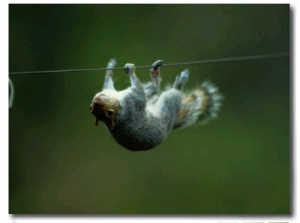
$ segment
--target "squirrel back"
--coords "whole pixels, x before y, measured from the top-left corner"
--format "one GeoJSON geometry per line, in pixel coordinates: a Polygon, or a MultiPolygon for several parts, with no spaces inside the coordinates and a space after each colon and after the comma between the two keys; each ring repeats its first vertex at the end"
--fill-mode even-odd
{"type": "Polygon", "coordinates": [[[206,81],[192,91],[188,93],[182,92],[182,101],[181,108],[176,118],[173,129],[186,127],[191,125],[197,122],[201,124],[207,123],[210,120],[217,117],[217,114],[221,106],[221,101],[223,97],[219,92],[216,86],[210,82],[206,81]]]}

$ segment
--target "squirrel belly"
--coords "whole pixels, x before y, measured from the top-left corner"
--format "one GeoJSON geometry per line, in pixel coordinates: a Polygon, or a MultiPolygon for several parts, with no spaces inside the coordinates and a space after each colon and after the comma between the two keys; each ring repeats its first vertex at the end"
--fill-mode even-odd
{"type": "Polygon", "coordinates": [[[122,123],[122,121],[118,122],[115,128],[110,132],[114,139],[122,146],[129,150],[135,151],[139,151],[148,150],[153,148],[159,145],[166,137],[166,130],[158,128],[157,123],[160,120],[154,120],[153,118],[152,122],[147,121],[137,122],[132,122],[132,124],[127,123],[122,123]]]}

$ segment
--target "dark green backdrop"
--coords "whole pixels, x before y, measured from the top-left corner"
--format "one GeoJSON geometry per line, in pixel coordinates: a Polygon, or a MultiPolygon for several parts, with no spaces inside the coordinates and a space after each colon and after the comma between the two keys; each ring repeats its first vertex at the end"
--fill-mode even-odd
{"type": "MultiPolygon", "coordinates": [[[[10,213],[50,213],[161,214],[289,214],[291,209],[290,158],[290,78],[289,57],[279,59],[237,62],[181,67],[162,67],[163,83],[173,82],[175,75],[185,68],[190,68],[191,77],[185,89],[191,88],[202,81],[209,79],[219,87],[226,98],[219,117],[208,125],[195,125],[185,129],[174,131],[158,148],[145,152],[130,152],[119,146],[106,131],[103,126],[95,127],[94,119],[89,110],[90,103],[94,94],[102,88],[104,72],[90,72],[46,74],[10,75],[16,89],[14,105],[9,111],[9,201],[10,213]]],[[[290,12],[289,5],[9,5],[9,71],[43,70],[104,67],[110,58],[116,58],[120,67],[129,61],[138,65],[149,65],[157,59],[163,59],[168,63],[282,52],[289,52],[289,40],[290,12]]],[[[114,76],[117,89],[123,89],[129,85],[129,81],[123,71],[116,71],[114,76]]],[[[148,71],[144,69],[136,71],[142,82],[149,79],[148,71]]]]}

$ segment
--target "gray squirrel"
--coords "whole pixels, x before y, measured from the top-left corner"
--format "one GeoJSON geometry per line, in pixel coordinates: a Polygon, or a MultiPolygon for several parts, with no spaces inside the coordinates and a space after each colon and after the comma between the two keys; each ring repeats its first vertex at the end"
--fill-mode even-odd
{"type": "Polygon", "coordinates": [[[143,85],[136,76],[134,64],[126,63],[124,69],[130,80],[131,86],[125,90],[119,91],[115,90],[112,78],[113,73],[111,69],[116,65],[116,61],[112,59],[108,62],[103,89],[103,90],[95,95],[90,106],[90,110],[96,119],[95,124],[98,126],[99,121],[103,122],[110,133],[119,144],[129,150],[138,151],[148,150],[157,146],[165,140],[171,131],[171,130],[188,126],[198,121],[203,123],[212,118],[215,118],[220,107],[222,96],[214,85],[209,82],[205,82],[200,86],[189,93],[184,93],[182,90],[188,79],[189,72],[186,68],[180,75],[176,77],[173,87],[165,91],[158,95],[161,81],[160,68],[163,64],[163,60],[158,60],[154,62],[150,71],[151,82],[143,85]]]}

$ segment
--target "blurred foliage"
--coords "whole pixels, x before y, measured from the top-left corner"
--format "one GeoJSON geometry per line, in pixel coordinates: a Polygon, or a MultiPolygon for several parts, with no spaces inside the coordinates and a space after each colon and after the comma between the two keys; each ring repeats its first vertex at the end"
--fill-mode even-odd
{"type": "MultiPolygon", "coordinates": [[[[29,75],[10,75],[16,89],[14,105],[9,111],[9,212],[17,214],[76,214],[289,214],[291,209],[290,172],[291,161],[290,140],[290,58],[278,59],[211,64],[189,67],[191,74],[186,90],[207,79],[214,81],[226,98],[218,119],[207,125],[194,125],[185,129],[173,131],[169,137],[155,149],[144,152],[130,152],[119,146],[106,131],[103,126],[96,128],[89,107],[93,95],[102,88],[104,72],[88,72],[29,75]]],[[[149,65],[157,59],[164,59],[167,63],[284,52],[289,52],[290,5],[171,5],[131,5],[29,5],[9,4],[9,71],[18,71],[105,67],[110,58],[116,58],[119,67],[130,61],[138,65],[149,65]]],[[[163,84],[174,82],[176,74],[186,67],[162,67],[163,84]]],[[[123,71],[115,71],[114,80],[118,89],[123,89],[129,85],[129,81],[123,71]]],[[[144,83],[150,78],[147,70],[137,70],[137,74],[144,83]]]]}

